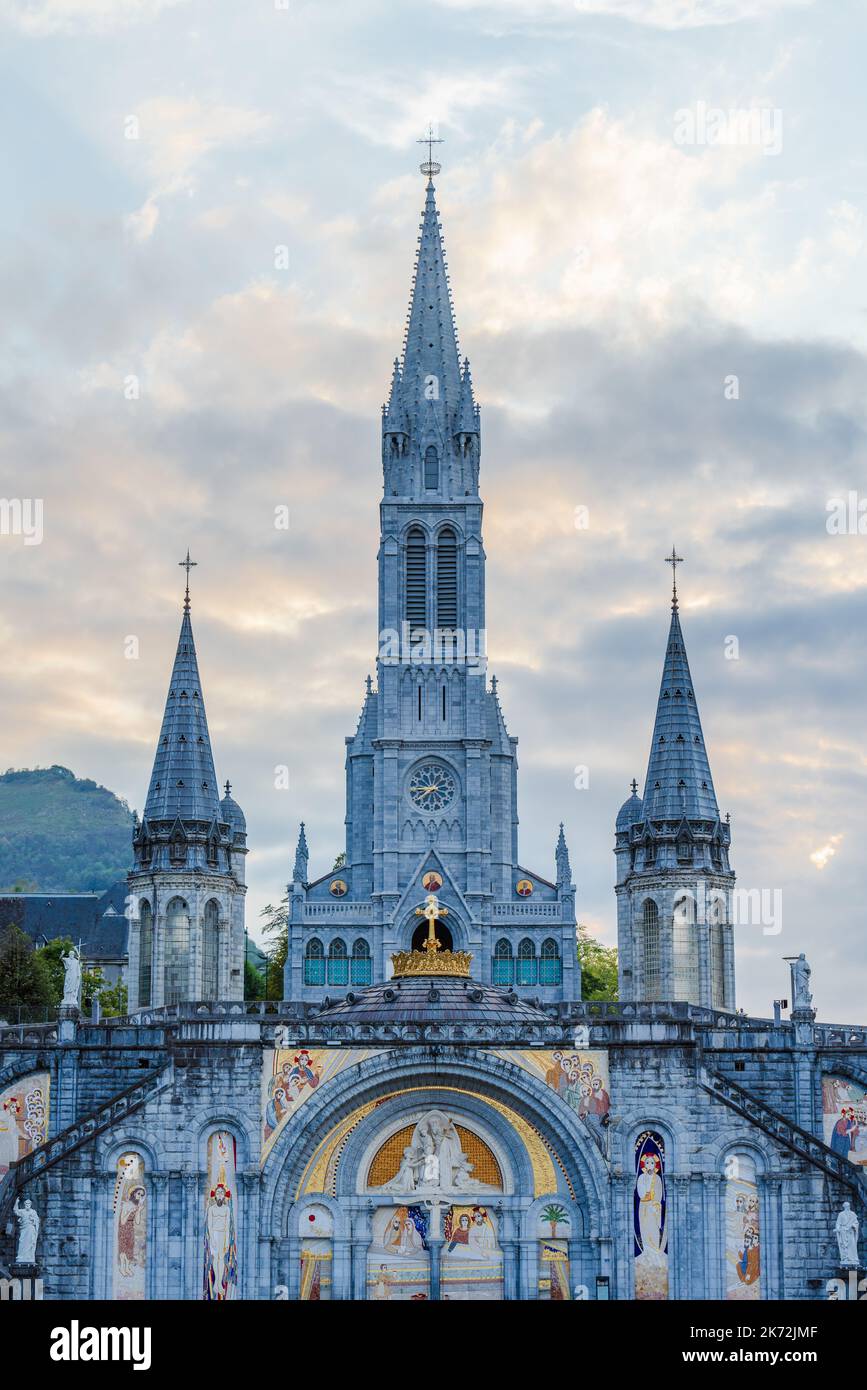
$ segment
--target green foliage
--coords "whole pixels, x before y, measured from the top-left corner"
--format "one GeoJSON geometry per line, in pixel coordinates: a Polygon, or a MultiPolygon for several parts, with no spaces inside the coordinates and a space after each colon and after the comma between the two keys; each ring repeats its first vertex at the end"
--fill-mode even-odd
{"type": "Polygon", "coordinates": [[[105,987],[99,991],[99,997],[102,1017],[114,1017],[127,1015],[128,1009],[128,987],[119,980],[115,985],[105,987]]]}
{"type": "Polygon", "coordinates": [[[269,1000],[281,1000],[283,996],[283,972],[288,955],[289,898],[287,893],[276,908],[269,904],[261,910],[260,916],[264,919],[262,931],[266,939],[265,998],[269,1000]]]}
{"type": "MultiPolygon", "coordinates": [[[[57,1005],[61,1002],[63,994],[65,974],[62,958],[73,948],[73,941],[68,937],[54,939],[43,947],[36,950],[35,955],[44,962],[51,985],[51,1003],[57,1005]]],[[[104,987],[103,973],[99,967],[91,969],[83,966],[82,973],[81,1005],[83,1013],[89,1013],[95,996],[102,995],[104,987]]]]}
{"type": "Polygon", "coordinates": [[[48,1007],[54,1002],[51,977],[47,965],[32,948],[32,944],[26,934],[12,924],[0,931],[0,1011],[11,1011],[20,1006],[48,1007]]]}
{"type": "Polygon", "coordinates": [[[0,892],[60,892],[101,891],[125,876],[131,864],[132,815],[126,803],[90,779],[77,779],[69,769],[56,765],[46,769],[10,770],[0,776],[0,892]]]}
{"type": "Polygon", "coordinates": [[[578,929],[577,957],[582,971],[582,996],[585,1001],[616,1001],[618,997],[618,954],[616,948],[604,946],[591,937],[586,926],[579,924],[578,929]]]}
{"type": "Polygon", "coordinates": [[[346,865],[347,860],[345,851],[341,851],[336,857],[332,868],[332,872],[344,868],[346,865]]]}
{"type": "Polygon", "coordinates": [[[247,959],[244,970],[244,1000],[261,1000],[265,998],[265,981],[262,972],[247,959]]]}

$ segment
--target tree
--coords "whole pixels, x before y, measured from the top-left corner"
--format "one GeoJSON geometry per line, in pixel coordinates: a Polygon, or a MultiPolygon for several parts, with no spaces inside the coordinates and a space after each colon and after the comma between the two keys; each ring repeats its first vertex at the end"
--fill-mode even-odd
{"type": "Polygon", "coordinates": [[[588,928],[582,924],[578,925],[577,957],[582,971],[582,996],[585,1001],[616,1001],[618,997],[618,954],[616,948],[604,946],[590,936],[588,928]]]}
{"type": "Polygon", "coordinates": [[[261,971],[248,960],[246,960],[244,970],[244,999],[249,1000],[262,1000],[265,996],[265,982],[261,971]]]}
{"type": "Polygon", "coordinates": [[[556,1204],[548,1204],[541,1213],[541,1219],[550,1223],[551,1229],[551,1239],[556,1238],[558,1224],[567,1220],[567,1213],[563,1206],[556,1204]]]}
{"type": "Polygon", "coordinates": [[[128,1011],[128,987],[119,980],[115,985],[105,987],[99,991],[100,1008],[102,1016],[109,1017],[125,1016],[128,1011]]]}
{"type": "Polygon", "coordinates": [[[29,937],[13,924],[0,931],[0,1010],[9,1011],[21,1007],[48,1007],[53,1001],[51,980],[46,964],[34,950],[29,937]]]}
{"type": "Polygon", "coordinates": [[[332,867],[332,872],[346,867],[347,859],[345,850],[337,854],[332,867]]]}
{"type": "Polygon", "coordinates": [[[261,910],[260,915],[264,920],[263,933],[266,939],[265,998],[269,1000],[280,1000],[283,996],[283,972],[288,956],[289,898],[287,893],[276,908],[269,904],[261,910]]]}
{"type": "MultiPolygon", "coordinates": [[[[36,955],[44,962],[51,982],[52,1004],[59,1004],[63,996],[65,972],[62,958],[74,947],[70,937],[55,938],[36,951],[36,955]]],[[[89,968],[82,964],[81,1008],[83,1013],[89,1013],[94,998],[101,995],[105,987],[101,967],[89,968]]]]}

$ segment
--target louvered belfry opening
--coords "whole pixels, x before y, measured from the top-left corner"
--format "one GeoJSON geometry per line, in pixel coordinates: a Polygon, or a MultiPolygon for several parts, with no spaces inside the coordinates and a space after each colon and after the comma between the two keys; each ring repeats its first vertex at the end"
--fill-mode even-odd
{"type": "Polygon", "coordinates": [[[454,530],[449,527],[440,532],[437,553],[437,627],[445,631],[454,631],[458,624],[457,565],[457,539],[454,530]]]}
{"type": "Polygon", "coordinates": [[[420,528],[413,528],[408,534],[406,544],[406,620],[409,625],[411,641],[417,629],[426,630],[426,619],[427,561],[425,534],[420,528]]]}

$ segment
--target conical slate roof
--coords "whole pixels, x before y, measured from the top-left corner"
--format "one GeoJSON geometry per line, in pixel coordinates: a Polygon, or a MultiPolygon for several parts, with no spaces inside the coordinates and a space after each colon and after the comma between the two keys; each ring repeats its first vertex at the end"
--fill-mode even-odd
{"type": "MultiPolygon", "coordinates": [[[[420,432],[426,425],[429,432],[434,418],[440,430],[449,435],[457,418],[461,399],[461,377],[456,330],[446,268],[445,255],[433,182],[428,180],[403,358],[400,391],[403,406],[420,432]]],[[[390,416],[396,403],[389,403],[390,416]]]]}
{"type": "Polygon", "coordinates": [[[672,606],[671,622],[647,772],[643,801],[644,819],[719,819],[719,813],[676,602],[672,606]]]}
{"type": "Polygon", "coordinates": [[[169,819],[221,821],[220,800],[198,668],[188,602],[186,602],[144,814],[148,821],[169,819]]]}

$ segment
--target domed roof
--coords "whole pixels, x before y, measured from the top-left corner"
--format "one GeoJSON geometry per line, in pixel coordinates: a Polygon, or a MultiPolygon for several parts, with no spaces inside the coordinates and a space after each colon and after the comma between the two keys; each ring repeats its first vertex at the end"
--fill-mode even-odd
{"type": "Polygon", "coordinates": [[[616,826],[617,831],[627,830],[634,824],[641,820],[643,815],[643,802],[634,789],[632,795],[623,803],[617,815],[616,826]]]}
{"type": "Polygon", "coordinates": [[[231,825],[236,832],[246,833],[246,822],[244,814],[240,806],[231,796],[231,785],[227,780],[226,784],[226,793],[220,803],[221,819],[231,825]]]}
{"type": "Polygon", "coordinates": [[[396,978],[348,993],[342,1001],[327,1004],[317,1017],[322,1021],[356,1023],[409,1023],[487,1025],[520,1027],[524,1025],[556,1026],[555,1019],[508,989],[500,989],[463,976],[441,975],[416,975],[396,978]]]}

